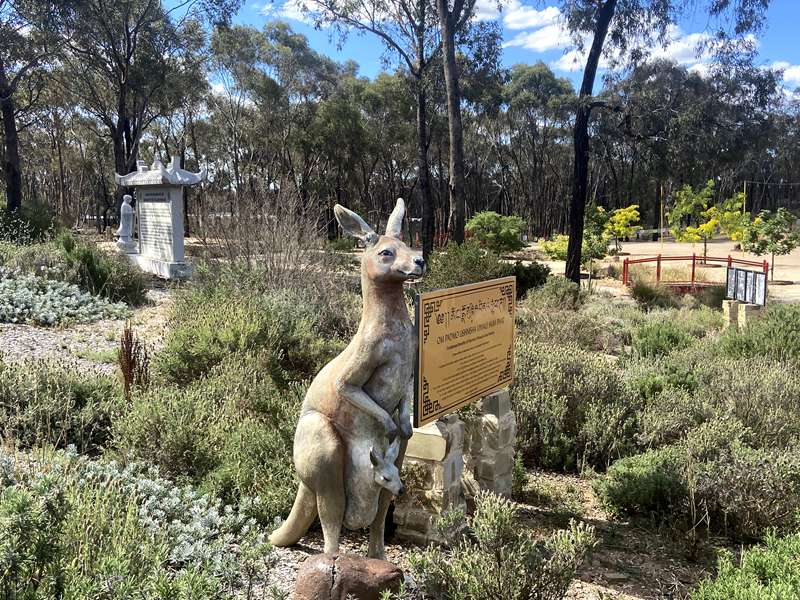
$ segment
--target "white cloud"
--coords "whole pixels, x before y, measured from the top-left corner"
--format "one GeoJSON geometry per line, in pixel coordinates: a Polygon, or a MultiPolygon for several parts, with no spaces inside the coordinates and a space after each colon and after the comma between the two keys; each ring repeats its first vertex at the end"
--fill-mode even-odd
{"type": "Polygon", "coordinates": [[[566,29],[561,21],[559,21],[534,30],[534,31],[521,33],[504,43],[504,47],[520,47],[538,52],[543,52],[555,49],[564,49],[570,47],[572,43],[569,33],[566,29]]]}
{"type": "Polygon", "coordinates": [[[505,27],[515,30],[541,27],[555,23],[561,16],[558,8],[554,6],[549,6],[540,10],[521,4],[519,0],[512,0],[504,10],[503,21],[505,27]]]}
{"type": "Polygon", "coordinates": [[[496,19],[500,13],[499,5],[497,0],[476,0],[476,2],[474,10],[476,19],[480,21],[488,21],[496,19]]]}
{"type": "Polygon", "coordinates": [[[304,5],[303,0],[286,0],[279,4],[268,0],[264,5],[259,12],[264,16],[269,17],[276,17],[303,22],[304,23],[310,24],[311,20],[308,15],[303,9],[304,5]]]}
{"type": "Polygon", "coordinates": [[[778,61],[771,64],[770,68],[783,71],[783,80],[786,85],[793,87],[800,87],[800,65],[794,65],[786,61],[778,61]]]}

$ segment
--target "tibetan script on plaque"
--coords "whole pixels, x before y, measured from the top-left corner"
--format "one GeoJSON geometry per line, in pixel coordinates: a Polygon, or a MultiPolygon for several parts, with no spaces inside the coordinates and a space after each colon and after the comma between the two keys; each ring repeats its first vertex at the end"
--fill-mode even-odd
{"type": "Polygon", "coordinates": [[[419,427],[435,420],[469,403],[511,384],[513,379],[513,356],[516,280],[514,276],[417,295],[416,322],[418,337],[418,352],[416,374],[414,426],[419,427]]]}

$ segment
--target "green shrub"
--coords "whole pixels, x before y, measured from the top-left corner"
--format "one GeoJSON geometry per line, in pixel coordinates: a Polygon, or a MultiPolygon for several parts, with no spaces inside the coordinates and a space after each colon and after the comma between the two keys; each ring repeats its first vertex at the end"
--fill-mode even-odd
{"type": "Polygon", "coordinates": [[[475,214],[466,224],[465,230],[483,246],[501,254],[518,250],[524,247],[521,237],[526,227],[525,221],[518,216],[504,216],[492,211],[483,211],[475,214]]]}
{"type": "Polygon", "coordinates": [[[0,323],[25,323],[46,326],[73,323],[86,323],[104,319],[121,319],[127,317],[129,312],[127,306],[121,303],[113,303],[81,291],[77,286],[32,275],[20,274],[0,266],[0,323]]]}
{"type": "Polygon", "coordinates": [[[260,293],[243,285],[237,288],[224,280],[215,285],[193,287],[180,294],[176,302],[163,350],[156,356],[155,367],[172,382],[187,383],[202,376],[232,353],[258,352],[270,358],[264,363],[270,376],[282,382],[305,378],[313,375],[344,347],[344,341],[333,333],[329,315],[313,304],[313,300],[288,291],[276,291],[260,293]]]}
{"type": "Polygon", "coordinates": [[[516,343],[516,381],[511,393],[517,422],[519,447],[529,462],[546,468],[563,469],[578,469],[588,466],[604,468],[613,458],[631,453],[636,431],[636,419],[637,405],[625,387],[620,372],[604,356],[584,351],[574,346],[554,346],[548,343],[534,343],[521,334],[516,343]]]}
{"type": "Polygon", "coordinates": [[[526,264],[521,261],[516,261],[513,266],[513,272],[509,273],[516,277],[516,289],[517,299],[523,298],[530,290],[541,287],[548,280],[550,273],[550,268],[540,263],[533,261],[526,264]]]}
{"type": "MultiPolygon", "coordinates": [[[[134,596],[143,600],[232,599],[252,585],[264,585],[269,566],[269,547],[251,519],[188,488],[177,487],[135,466],[121,471],[116,465],[96,463],[68,454],[60,454],[32,463],[24,472],[7,471],[5,481],[0,481],[0,526],[5,534],[0,537],[0,597],[51,600],[62,598],[100,598],[122,600],[134,596]]],[[[0,454],[0,464],[10,460],[0,454]]]]}
{"type": "Polygon", "coordinates": [[[476,240],[471,239],[460,245],[451,242],[443,250],[432,254],[426,273],[415,292],[423,292],[459,286],[513,275],[517,277],[517,298],[521,297],[531,289],[542,285],[548,277],[549,267],[533,261],[527,264],[518,260],[514,264],[503,262],[498,254],[491,250],[482,248],[476,240]]]}
{"type": "Polygon", "coordinates": [[[584,302],[585,296],[581,291],[579,285],[561,276],[549,276],[543,286],[531,292],[526,296],[525,305],[532,309],[576,310],[584,302]]]}
{"type": "Polygon", "coordinates": [[[750,443],[757,448],[786,448],[800,440],[800,408],[797,403],[800,392],[800,380],[796,377],[793,364],[762,358],[736,359],[714,356],[714,340],[703,340],[684,350],[675,352],[660,359],[630,360],[626,365],[625,375],[626,385],[644,404],[640,427],[639,441],[646,446],[658,445],[682,439],[695,426],[713,418],[735,418],[751,432],[750,443]]]}
{"type": "Polygon", "coordinates": [[[641,513],[662,515],[672,513],[680,514],[683,510],[687,494],[685,478],[683,473],[685,452],[677,447],[671,446],[620,459],[612,464],[604,475],[594,480],[593,487],[601,502],[611,511],[618,514],[634,514],[641,513]]]}
{"type": "Polygon", "coordinates": [[[497,254],[490,250],[483,249],[476,240],[468,240],[461,245],[451,242],[441,251],[435,252],[431,255],[426,274],[421,282],[419,291],[427,291],[447,288],[511,275],[511,265],[502,262],[497,254]]]}
{"type": "Polygon", "coordinates": [[[567,235],[557,235],[552,238],[552,240],[540,242],[540,246],[542,250],[551,260],[558,261],[566,261],[569,238],[567,235]]]}
{"type": "Polygon", "coordinates": [[[554,344],[577,346],[585,350],[610,351],[616,346],[616,340],[606,327],[604,323],[581,313],[569,310],[536,309],[520,311],[518,317],[520,327],[519,333],[531,341],[554,344]]]}
{"type": "Polygon", "coordinates": [[[800,304],[771,305],[761,317],[749,323],[742,331],[728,330],[721,340],[720,349],[726,356],[747,358],[762,357],[777,360],[800,360],[800,304]]]}
{"type": "Polygon", "coordinates": [[[771,532],[765,539],[765,545],[744,550],[737,562],[729,551],[723,551],[718,560],[716,577],[701,582],[697,589],[691,595],[691,600],[779,600],[799,597],[800,593],[800,533],[793,533],[782,538],[771,532]]]}
{"type": "Polygon", "coordinates": [[[720,447],[719,443],[714,444],[714,458],[705,462],[691,463],[688,469],[690,481],[694,489],[693,497],[698,506],[697,514],[708,514],[711,528],[746,539],[759,539],[772,527],[785,532],[795,525],[797,516],[800,512],[800,453],[796,449],[782,450],[752,449],[736,441],[728,448],[720,447]]]}
{"type": "Polygon", "coordinates": [[[5,201],[0,201],[0,240],[7,241],[20,245],[25,245],[43,241],[51,237],[56,227],[55,220],[49,207],[36,203],[23,205],[20,211],[10,215],[6,209],[5,201]]]}
{"type": "Polygon", "coordinates": [[[746,444],[749,431],[735,420],[713,420],[692,431],[685,441],[622,459],[611,465],[605,474],[594,482],[594,488],[604,505],[614,512],[624,514],[649,514],[674,521],[678,519],[686,526],[703,526],[711,530],[749,539],[762,537],[770,528],[790,529],[800,509],[800,453],[796,450],[767,450],[750,448],[746,444]]]}
{"type": "Polygon", "coordinates": [[[258,497],[253,506],[254,513],[266,521],[288,512],[296,490],[292,458],[293,435],[302,399],[300,385],[283,390],[274,383],[265,364],[271,362],[272,356],[234,354],[212,369],[206,376],[183,387],[155,387],[134,397],[130,411],[114,423],[115,446],[122,456],[155,464],[170,477],[184,477],[230,502],[239,502],[245,497],[258,497]]]}
{"type": "Polygon", "coordinates": [[[633,347],[640,356],[649,357],[664,356],[676,350],[680,350],[689,346],[694,342],[694,338],[688,333],[675,321],[670,320],[666,321],[648,323],[639,327],[635,332],[633,340],[633,347]]]}
{"type": "Polygon", "coordinates": [[[335,240],[328,241],[327,245],[327,249],[334,252],[351,252],[357,247],[356,239],[351,237],[342,237],[335,240]]]}
{"type": "Polygon", "coordinates": [[[571,582],[589,550],[596,544],[593,527],[571,523],[569,530],[561,530],[542,540],[536,540],[531,532],[518,524],[516,517],[517,507],[514,503],[486,492],[480,492],[476,497],[476,509],[473,518],[467,520],[462,512],[452,513],[440,527],[448,540],[456,537],[448,529],[466,521],[468,529],[449,550],[433,547],[413,555],[410,559],[418,580],[428,596],[445,600],[470,600],[480,598],[563,598],[571,582]]]}
{"type": "Polygon", "coordinates": [[[112,419],[122,411],[121,389],[113,378],[89,373],[73,367],[38,361],[21,364],[9,365],[0,363],[0,432],[4,438],[28,448],[46,445],[61,447],[73,445],[81,452],[97,452],[109,442],[112,419]]]}
{"type": "Polygon", "coordinates": [[[122,254],[105,252],[93,244],[77,241],[70,233],[61,233],[55,241],[63,249],[68,266],[75,274],[74,283],[92,294],[104,297],[114,302],[124,302],[130,305],[142,305],[146,298],[146,280],[142,271],[122,254]]]}

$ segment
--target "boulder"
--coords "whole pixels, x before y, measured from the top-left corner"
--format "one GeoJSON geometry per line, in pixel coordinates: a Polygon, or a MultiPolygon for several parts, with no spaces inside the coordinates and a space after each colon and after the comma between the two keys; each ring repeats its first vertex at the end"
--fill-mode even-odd
{"type": "Polygon", "coordinates": [[[402,569],[386,561],[347,554],[332,555],[322,554],[309,557],[301,564],[297,574],[297,580],[293,600],[344,600],[349,594],[359,600],[379,600],[380,594],[385,590],[397,591],[403,579],[402,569]]]}

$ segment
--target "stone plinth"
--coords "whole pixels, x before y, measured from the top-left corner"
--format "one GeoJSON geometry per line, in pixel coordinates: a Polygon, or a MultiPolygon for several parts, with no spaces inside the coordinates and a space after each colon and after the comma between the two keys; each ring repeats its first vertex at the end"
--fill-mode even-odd
{"type": "Polygon", "coordinates": [[[723,330],[733,326],[734,329],[738,328],[739,310],[740,303],[735,300],[723,300],[722,307],[724,318],[723,330]]]}
{"type": "Polygon", "coordinates": [[[333,555],[323,554],[309,557],[301,564],[297,574],[297,580],[293,600],[347,600],[351,598],[358,600],[379,600],[384,591],[398,592],[403,580],[403,574],[399,567],[385,561],[347,554],[333,555]]]}
{"type": "Polygon", "coordinates": [[[454,415],[449,415],[431,424],[415,429],[407,447],[403,468],[403,478],[408,492],[396,501],[394,515],[398,535],[422,544],[444,541],[437,531],[436,526],[440,516],[448,510],[466,508],[461,485],[463,462],[462,446],[464,437],[464,423],[454,415]]]}
{"type": "Polygon", "coordinates": [[[486,397],[476,404],[477,415],[466,422],[464,450],[465,471],[463,481],[465,493],[471,498],[480,490],[488,490],[500,495],[510,496],[512,492],[513,469],[516,438],[516,422],[508,390],[502,390],[486,397]]]}
{"type": "Polygon", "coordinates": [[[759,317],[761,312],[762,307],[758,305],[741,303],[738,309],[738,327],[740,330],[745,328],[751,322],[759,317]]]}

